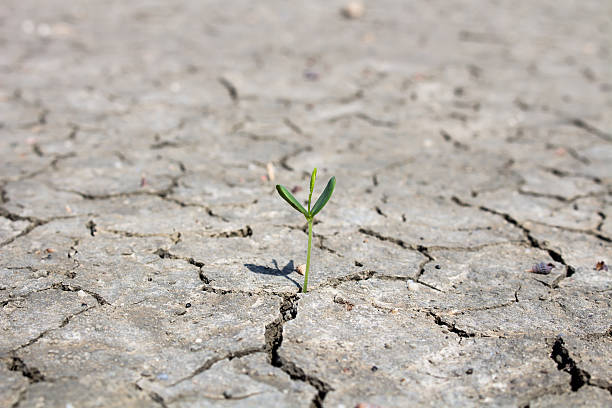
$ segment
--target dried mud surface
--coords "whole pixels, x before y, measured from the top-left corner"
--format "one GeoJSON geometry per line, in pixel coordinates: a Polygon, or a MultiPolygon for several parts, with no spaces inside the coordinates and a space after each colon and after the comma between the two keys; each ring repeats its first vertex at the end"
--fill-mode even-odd
{"type": "Polygon", "coordinates": [[[439,2],[367,1],[361,17],[350,19],[339,12],[344,2],[98,1],[79,2],[6,0],[0,12],[0,407],[337,407],[506,406],[511,407],[612,406],[612,271],[594,268],[599,261],[612,262],[612,5],[597,1],[439,2]],[[332,174],[338,179],[335,194],[316,220],[309,293],[300,293],[302,278],[294,268],[305,261],[306,222],[276,195],[274,184],[305,188],[314,166],[318,167],[318,193],[332,174]],[[540,261],[556,266],[547,276],[527,271],[540,261]]]}

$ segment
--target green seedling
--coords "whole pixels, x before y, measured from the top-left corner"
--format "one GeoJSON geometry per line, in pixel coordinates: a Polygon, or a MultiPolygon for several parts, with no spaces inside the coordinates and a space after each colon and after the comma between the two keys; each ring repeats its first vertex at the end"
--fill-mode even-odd
{"type": "Polygon", "coordinates": [[[309,272],[312,236],[312,229],[314,217],[317,213],[319,213],[329,200],[334,190],[336,181],[334,176],[330,179],[322,194],[317,200],[311,209],[311,201],[315,183],[317,169],[315,168],[311,174],[310,185],[310,193],[308,199],[308,209],[306,210],[294,196],[290,193],[288,189],[281,185],[276,185],[276,188],[280,196],[295,209],[304,215],[308,223],[308,243],[306,269],[304,275],[304,284],[302,290],[305,294],[307,292],[308,276],[309,272]]]}

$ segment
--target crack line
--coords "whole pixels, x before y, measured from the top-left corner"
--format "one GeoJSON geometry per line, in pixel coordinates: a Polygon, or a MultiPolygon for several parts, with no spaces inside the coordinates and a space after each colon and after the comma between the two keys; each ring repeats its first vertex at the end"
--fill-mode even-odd
{"type": "Polygon", "coordinates": [[[265,334],[266,342],[266,350],[270,364],[275,367],[279,368],[288,375],[293,380],[297,380],[307,383],[316,389],[317,393],[311,402],[310,408],[322,408],[324,400],[328,392],[334,390],[331,386],[317,377],[305,373],[305,371],[294,363],[280,356],[279,351],[283,341],[283,327],[286,322],[296,318],[298,311],[297,304],[298,298],[296,294],[291,296],[284,296],[279,310],[280,316],[274,321],[266,326],[265,334]]]}
{"type": "Polygon", "coordinates": [[[607,142],[612,142],[612,135],[602,131],[579,118],[573,118],[570,123],[575,126],[584,130],[591,134],[592,134],[607,142]]]}
{"type": "Polygon", "coordinates": [[[231,360],[235,358],[239,358],[250,355],[256,353],[265,351],[265,345],[260,347],[253,347],[242,350],[227,353],[221,356],[218,356],[211,358],[187,376],[176,381],[175,383],[171,384],[172,387],[191,379],[204,372],[211,368],[212,366],[221,361],[226,360],[231,360]]]}
{"type": "Polygon", "coordinates": [[[65,317],[62,322],[58,327],[54,328],[48,329],[42,332],[34,338],[30,340],[26,343],[19,346],[11,350],[10,353],[13,354],[20,350],[30,346],[38,341],[47,334],[52,331],[58,330],[64,327],[69,324],[71,320],[75,317],[98,306],[89,306],[77,312],[65,317]]]}

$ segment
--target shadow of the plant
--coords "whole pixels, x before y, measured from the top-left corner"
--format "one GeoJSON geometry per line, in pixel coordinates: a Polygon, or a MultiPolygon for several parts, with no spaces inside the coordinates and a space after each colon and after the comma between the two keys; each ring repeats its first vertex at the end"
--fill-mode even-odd
{"type": "Polygon", "coordinates": [[[274,268],[269,267],[267,266],[251,264],[244,264],[245,268],[246,267],[252,272],[265,275],[280,276],[285,278],[292,282],[296,287],[301,290],[301,285],[296,281],[287,275],[292,273],[295,269],[293,260],[290,260],[281,270],[279,267],[277,261],[273,259],[274,268]]]}

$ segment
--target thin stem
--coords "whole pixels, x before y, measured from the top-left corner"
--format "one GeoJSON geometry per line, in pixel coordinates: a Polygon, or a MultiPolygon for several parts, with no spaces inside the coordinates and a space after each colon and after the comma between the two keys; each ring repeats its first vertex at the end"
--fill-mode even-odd
{"type": "Polygon", "coordinates": [[[312,191],[311,191],[308,198],[308,214],[310,214],[311,206],[312,191]]]}
{"type": "Polygon", "coordinates": [[[306,265],[305,278],[303,288],[303,293],[306,293],[307,291],[308,276],[309,272],[310,260],[311,250],[312,234],[313,218],[308,219],[308,242],[307,261],[306,265]]]}

